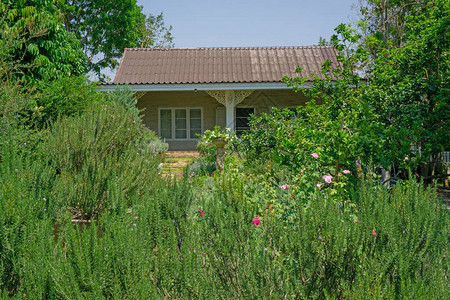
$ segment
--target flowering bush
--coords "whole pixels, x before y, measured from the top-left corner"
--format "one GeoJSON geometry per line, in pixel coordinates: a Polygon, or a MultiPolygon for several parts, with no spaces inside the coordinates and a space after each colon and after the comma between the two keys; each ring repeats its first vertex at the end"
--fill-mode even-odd
{"type": "Polygon", "coordinates": [[[201,139],[198,141],[198,145],[208,144],[210,145],[214,140],[219,139],[223,139],[227,142],[230,143],[234,142],[237,138],[235,133],[229,128],[225,128],[221,129],[220,126],[215,126],[213,130],[207,130],[202,134],[204,135],[200,135],[201,139]]]}
{"type": "Polygon", "coordinates": [[[197,150],[199,151],[202,161],[210,163],[215,163],[216,157],[216,147],[213,143],[214,140],[219,139],[224,139],[228,143],[225,147],[225,150],[228,151],[232,148],[232,143],[236,141],[237,139],[236,135],[230,128],[226,128],[222,129],[218,126],[214,126],[214,130],[207,130],[201,135],[199,140],[197,144],[197,150]]]}
{"type": "Polygon", "coordinates": [[[303,200],[308,194],[315,193],[319,189],[331,189],[337,201],[348,200],[350,191],[357,181],[351,174],[356,172],[357,167],[355,163],[358,158],[358,152],[355,136],[344,130],[340,130],[340,122],[330,117],[326,111],[312,101],[306,107],[298,108],[297,114],[298,118],[293,118],[293,112],[286,110],[274,110],[272,114],[263,114],[259,117],[253,117],[250,122],[251,130],[244,133],[240,147],[248,161],[252,161],[262,157],[273,164],[285,166],[289,169],[291,174],[290,183],[298,183],[294,193],[299,193],[298,197],[303,200]]]}

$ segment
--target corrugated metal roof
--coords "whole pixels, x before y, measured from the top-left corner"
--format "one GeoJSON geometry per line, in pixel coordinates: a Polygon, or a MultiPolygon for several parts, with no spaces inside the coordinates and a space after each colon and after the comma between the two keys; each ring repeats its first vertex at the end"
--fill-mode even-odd
{"type": "Polygon", "coordinates": [[[308,76],[312,74],[320,74],[320,68],[325,60],[329,59],[337,66],[336,52],[334,48],[327,46],[311,46],[309,47],[260,47],[230,48],[162,49],[140,48],[126,48],[114,80],[114,84],[168,84],[209,83],[242,83],[265,82],[281,82],[282,76],[300,76],[294,71],[298,65],[303,68],[302,76],[308,76]]]}

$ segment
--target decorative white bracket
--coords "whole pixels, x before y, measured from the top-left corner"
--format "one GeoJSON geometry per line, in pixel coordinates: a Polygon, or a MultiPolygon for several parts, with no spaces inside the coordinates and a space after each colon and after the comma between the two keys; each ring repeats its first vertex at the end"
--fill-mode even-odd
{"type": "Polygon", "coordinates": [[[220,103],[226,107],[226,121],[227,127],[233,130],[235,129],[234,122],[234,110],[235,106],[243,101],[247,97],[255,91],[253,90],[208,90],[205,92],[214,98],[220,103]]]}

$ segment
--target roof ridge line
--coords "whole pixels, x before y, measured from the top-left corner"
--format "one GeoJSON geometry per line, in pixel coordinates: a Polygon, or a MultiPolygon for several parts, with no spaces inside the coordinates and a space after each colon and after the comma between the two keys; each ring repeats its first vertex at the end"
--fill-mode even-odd
{"type": "Polygon", "coordinates": [[[335,48],[332,46],[311,45],[313,46],[242,46],[220,47],[202,47],[170,48],[126,48],[123,50],[136,51],[164,51],[197,50],[246,50],[269,49],[291,49],[298,48],[296,49],[302,48],[306,49],[311,48],[335,48]]]}

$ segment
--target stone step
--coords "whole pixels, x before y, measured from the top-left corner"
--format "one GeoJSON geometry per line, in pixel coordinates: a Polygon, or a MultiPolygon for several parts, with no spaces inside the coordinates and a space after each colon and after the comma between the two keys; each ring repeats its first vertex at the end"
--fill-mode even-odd
{"type": "Polygon", "coordinates": [[[165,155],[165,159],[164,159],[161,173],[163,177],[170,178],[174,177],[179,178],[183,176],[184,170],[187,166],[195,160],[199,155],[198,151],[168,151],[165,155]]]}

